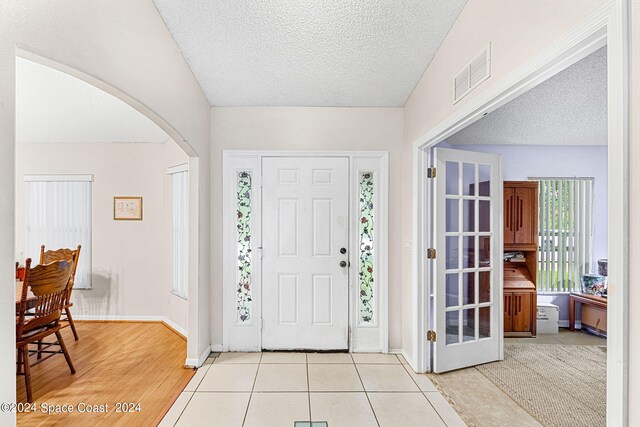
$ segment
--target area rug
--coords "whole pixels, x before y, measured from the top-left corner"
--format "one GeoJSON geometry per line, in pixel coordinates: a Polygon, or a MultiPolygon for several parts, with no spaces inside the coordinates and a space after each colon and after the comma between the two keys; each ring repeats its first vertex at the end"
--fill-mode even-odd
{"type": "Polygon", "coordinates": [[[554,345],[526,345],[510,344],[504,346],[506,360],[478,366],[478,370],[543,425],[550,427],[584,427],[589,426],[598,427],[606,425],[606,348],[590,346],[554,345]]]}

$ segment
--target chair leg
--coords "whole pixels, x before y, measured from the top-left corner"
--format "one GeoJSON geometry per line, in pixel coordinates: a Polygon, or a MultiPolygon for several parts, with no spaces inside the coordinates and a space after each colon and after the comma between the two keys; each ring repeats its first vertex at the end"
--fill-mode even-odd
{"type": "Polygon", "coordinates": [[[17,371],[17,375],[21,374],[22,372],[23,357],[22,354],[22,348],[17,348],[16,367],[17,371]]]}
{"type": "Polygon", "coordinates": [[[75,326],[73,319],[70,312],[70,310],[68,307],[64,309],[66,310],[65,311],[69,324],[74,336],[74,339],[77,341],[79,339],[75,326]]]}
{"type": "Polygon", "coordinates": [[[64,343],[61,333],[59,331],[55,333],[59,344],[63,352],[71,372],[71,374],[75,374],[76,372],[75,368],[74,367],[69,354],[64,343]]]}
{"type": "Polygon", "coordinates": [[[25,386],[27,397],[27,402],[31,404],[33,400],[32,398],[31,381],[31,377],[29,361],[29,355],[28,346],[25,346],[22,350],[23,365],[25,380],[25,386]]]}
{"type": "Polygon", "coordinates": [[[37,344],[37,358],[39,361],[42,357],[41,353],[42,349],[42,340],[39,340],[37,344]]]}

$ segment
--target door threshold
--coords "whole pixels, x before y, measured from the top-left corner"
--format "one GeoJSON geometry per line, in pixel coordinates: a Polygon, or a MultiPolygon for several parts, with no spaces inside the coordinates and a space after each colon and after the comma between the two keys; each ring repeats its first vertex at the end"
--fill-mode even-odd
{"type": "Polygon", "coordinates": [[[311,349],[263,349],[260,351],[267,353],[324,353],[328,354],[333,353],[349,353],[349,349],[331,349],[327,350],[311,349]]]}

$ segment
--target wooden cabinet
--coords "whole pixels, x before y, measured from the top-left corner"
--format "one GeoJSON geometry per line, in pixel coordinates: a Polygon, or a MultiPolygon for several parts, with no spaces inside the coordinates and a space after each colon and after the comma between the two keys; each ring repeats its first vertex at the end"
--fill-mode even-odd
{"type": "Polygon", "coordinates": [[[504,328],[505,336],[514,337],[530,337],[535,336],[537,304],[537,297],[535,284],[527,266],[525,263],[516,263],[506,262],[504,268],[504,328]]]}
{"type": "Polygon", "coordinates": [[[538,242],[538,186],[537,182],[522,181],[508,181],[504,183],[504,240],[505,250],[537,250],[538,242]]]}
{"type": "Polygon", "coordinates": [[[536,333],[537,299],[536,287],[537,273],[538,225],[538,182],[520,181],[505,181],[504,186],[504,251],[509,252],[514,251],[523,252],[525,258],[520,262],[504,262],[504,331],[506,337],[534,337],[536,333]]]}

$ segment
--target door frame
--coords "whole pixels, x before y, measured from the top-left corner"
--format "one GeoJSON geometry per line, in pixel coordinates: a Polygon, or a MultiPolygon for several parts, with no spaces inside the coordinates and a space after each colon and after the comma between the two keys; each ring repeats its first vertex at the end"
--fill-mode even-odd
{"type": "Polygon", "coordinates": [[[620,285],[610,287],[609,302],[614,309],[608,310],[608,324],[611,325],[607,345],[607,425],[628,425],[628,393],[629,317],[628,312],[629,278],[629,164],[628,160],[629,114],[628,91],[629,87],[628,64],[628,6],[625,0],[611,0],[572,30],[488,88],[412,143],[413,157],[412,223],[413,237],[412,280],[412,337],[414,352],[408,355],[408,361],[416,372],[430,371],[431,347],[426,339],[426,332],[430,318],[428,280],[432,273],[429,264],[422,255],[429,246],[432,233],[424,238],[424,232],[428,230],[428,213],[432,207],[431,195],[426,184],[426,168],[433,162],[426,150],[452,135],[547,79],[599,49],[607,44],[608,112],[608,216],[608,250],[610,283],[620,285]]]}
{"type": "Polygon", "coordinates": [[[250,243],[255,255],[252,260],[252,313],[252,321],[242,324],[236,321],[235,283],[237,264],[236,255],[236,225],[235,205],[237,196],[235,174],[241,170],[253,173],[252,188],[262,188],[262,157],[340,157],[349,159],[349,260],[353,266],[349,272],[349,339],[349,352],[388,352],[388,164],[388,151],[289,151],[267,150],[223,150],[223,340],[222,351],[262,351],[261,297],[262,283],[262,268],[259,248],[262,244],[261,219],[262,215],[261,194],[252,193],[252,234],[257,237],[250,243]],[[374,269],[379,297],[376,303],[377,317],[372,325],[359,325],[357,316],[358,300],[358,277],[357,270],[359,243],[357,228],[359,216],[358,178],[362,172],[372,172],[378,177],[375,181],[375,208],[374,237],[377,241],[374,263],[374,269]]]}

